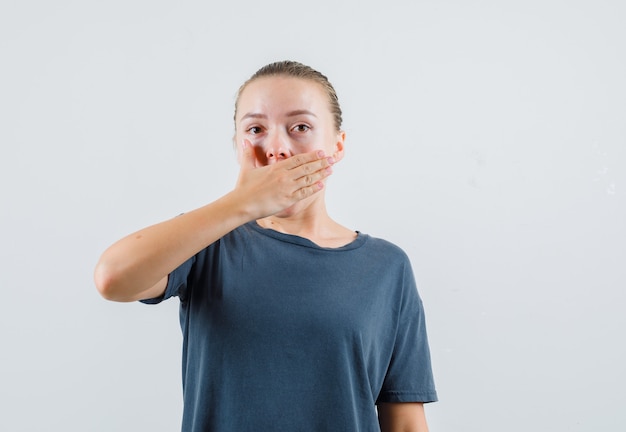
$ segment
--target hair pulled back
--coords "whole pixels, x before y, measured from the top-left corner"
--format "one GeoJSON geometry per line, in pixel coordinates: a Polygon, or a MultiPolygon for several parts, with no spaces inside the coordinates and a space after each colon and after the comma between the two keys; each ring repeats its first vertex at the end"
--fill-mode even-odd
{"type": "Polygon", "coordinates": [[[297,78],[308,80],[315,82],[322,86],[328,97],[329,101],[330,110],[333,116],[335,128],[340,131],[342,123],[342,113],[336,92],[334,88],[325,75],[314,69],[299,62],[286,60],[272,63],[262,67],[249,78],[238,90],[235,106],[235,119],[236,121],[237,110],[239,99],[242,93],[249,84],[259,78],[274,76],[281,76],[297,78]]]}

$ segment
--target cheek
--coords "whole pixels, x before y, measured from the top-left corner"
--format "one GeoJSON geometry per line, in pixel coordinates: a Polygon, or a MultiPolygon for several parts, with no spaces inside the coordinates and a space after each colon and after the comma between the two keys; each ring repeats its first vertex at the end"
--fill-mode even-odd
{"type": "Polygon", "coordinates": [[[257,154],[259,153],[259,148],[263,148],[265,146],[263,137],[259,137],[254,135],[243,133],[236,133],[236,145],[238,146],[238,150],[241,150],[244,140],[249,141],[252,146],[257,154]]]}
{"type": "MultiPolygon", "coordinates": [[[[309,134],[309,135],[285,137],[282,139],[279,145],[282,150],[288,154],[293,155],[305,153],[321,149],[328,152],[332,147],[331,139],[324,134],[309,134]]],[[[253,148],[257,162],[260,166],[268,164],[267,154],[268,146],[272,144],[265,135],[257,136],[238,133],[235,138],[237,147],[240,153],[243,140],[246,139],[250,142],[253,148]]]]}
{"type": "Polygon", "coordinates": [[[305,153],[321,149],[325,151],[332,146],[331,141],[332,141],[326,133],[310,133],[296,138],[292,140],[294,153],[305,153]]]}
{"type": "Polygon", "coordinates": [[[332,133],[328,133],[330,134],[325,135],[323,145],[324,149],[329,155],[334,153],[337,149],[336,146],[337,138],[336,134],[332,133]]]}
{"type": "Polygon", "coordinates": [[[294,140],[291,147],[291,153],[296,154],[307,153],[320,148],[320,144],[311,139],[301,139],[299,140],[294,140]]]}

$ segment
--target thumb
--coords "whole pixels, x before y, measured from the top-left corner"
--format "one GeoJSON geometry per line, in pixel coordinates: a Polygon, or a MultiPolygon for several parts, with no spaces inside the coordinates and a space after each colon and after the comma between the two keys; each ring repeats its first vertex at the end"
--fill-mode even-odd
{"type": "Polygon", "coordinates": [[[256,158],[253,147],[251,143],[248,139],[243,139],[241,146],[240,157],[240,164],[241,170],[247,170],[254,169],[255,167],[256,158]]]}

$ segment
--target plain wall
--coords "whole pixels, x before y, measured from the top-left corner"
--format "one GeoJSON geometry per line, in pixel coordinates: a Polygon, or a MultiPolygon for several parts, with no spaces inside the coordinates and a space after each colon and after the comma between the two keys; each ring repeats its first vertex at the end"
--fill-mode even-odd
{"type": "Polygon", "coordinates": [[[626,4],[621,0],[556,1],[320,1],[316,2],[62,1],[3,1],[0,5],[0,346],[0,431],[178,431],[182,408],[180,365],[181,339],[176,298],[158,306],[108,303],[98,296],[92,280],[93,267],[105,247],[125,234],[212,201],[233,188],[238,170],[232,147],[234,96],[239,85],[259,67],[274,60],[295,59],[327,73],[337,89],[345,114],[346,155],[328,184],[328,210],[343,225],[395,242],[410,255],[426,310],[439,402],[426,407],[432,432],[621,431],[625,428],[626,173],[626,4]]]}

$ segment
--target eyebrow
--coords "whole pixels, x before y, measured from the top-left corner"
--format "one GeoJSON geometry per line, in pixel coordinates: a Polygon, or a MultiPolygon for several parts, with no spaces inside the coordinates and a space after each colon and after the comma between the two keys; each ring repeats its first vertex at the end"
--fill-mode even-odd
{"type": "MultiPolygon", "coordinates": [[[[287,113],[286,112],[286,117],[292,117],[300,115],[307,115],[312,116],[317,118],[317,116],[312,112],[308,110],[295,110],[287,113]]],[[[264,114],[251,112],[244,115],[241,119],[241,121],[242,121],[249,118],[259,118],[266,119],[267,115],[264,114]]]]}
{"type": "Polygon", "coordinates": [[[296,110],[289,112],[285,115],[288,117],[291,117],[301,115],[307,115],[312,116],[317,118],[317,117],[313,112],[306,110],[296,110]]]}

